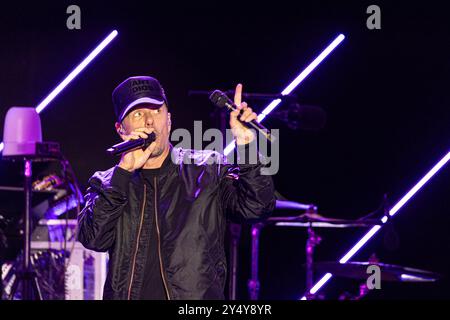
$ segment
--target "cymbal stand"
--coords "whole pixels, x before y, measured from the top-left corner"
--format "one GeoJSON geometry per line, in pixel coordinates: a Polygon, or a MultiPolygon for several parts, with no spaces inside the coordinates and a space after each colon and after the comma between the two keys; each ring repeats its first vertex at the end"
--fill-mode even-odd
{"type": "Polygon", "coordinates": [[[260,232],[263,226],[263,223],[257,223],[252,225],[251,232],[252,242],[251,259],[251,277],[248,283],[248,288],[250,300],[258,300],[259,295],[260,283],[258,277],[258,273],[259,263],[258,259],[259,249],[259,242],[260,232]]]}
{"type": "Polygon", "coordinates": [[[231,240],[230,245],[230,263],[229,270],[230,274],[229,283],[229,300],[237,300],[237,280],[238,252],[239,242],[241,234],[241,225],[234,223],[230,223],[228,227],[229,227],[230,236],[231,240]]]}
{"type": "Polygon", "coordinates": [[[314,295],[310,294],[310,290],[312,289],[313,283],[313,274],[314,266],[313,259],[315,247],[321,242],[322,238],[313,231],[312,223],[309,223],[308,230],[308,237],[306,243],[306,291],[307,293],[306,298],[309,300],[314,299],[314,295]]]}

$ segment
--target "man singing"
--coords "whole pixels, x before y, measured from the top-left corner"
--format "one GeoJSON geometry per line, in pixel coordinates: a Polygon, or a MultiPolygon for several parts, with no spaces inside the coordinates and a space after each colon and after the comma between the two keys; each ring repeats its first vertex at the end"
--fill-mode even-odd
{"type": "MultiPolygon", "coordinates": [[[[265,219],[275,207],[274,189],[272,179],[269,175],[261,175],[262,163],[227,164],[218,152],[175,148],[170,144],[171,118],[165,93],[157,79],[146,76],[126,78],[113,92],[112,98],[117,120],[115,127],[122,140],[145,138],[153,131],[157,138],[145,150],[137,149],[123,154],[118,164],[106,171],[97,172],[90,178],[86,198],[86,205],[78,217],[79,225],[78,239],[86,248],[97,251],[107,251],[109,255],[108,273],[104,289],[104,299],[223,299],[227,271],[224,244],[227,220],[239,221],[265,219]]],[[[241,103],[242,85],[237,85],[234,100],[239,110],[231,112],[229,123],[237,145],[237,154],[242,156],[251,149],[250,144],[257,142],[254,133],[242,124],[258,117],[245,102],[241,103]]]]}

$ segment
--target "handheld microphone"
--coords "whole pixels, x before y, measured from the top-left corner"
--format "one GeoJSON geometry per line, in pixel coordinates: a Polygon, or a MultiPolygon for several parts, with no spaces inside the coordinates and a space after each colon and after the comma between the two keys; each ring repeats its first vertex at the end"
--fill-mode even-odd
{"type": "MultiPolygon", "coordinates": [[[[229,99],[227,95],[219,90],[214,90],[209,98],[211,102],[220,108],[227,107],[229,111],[234,111],[238,110],[236,105],[229,99]]],[[[274,138],[270,134],[269,130],[262,125],[256,120],[252,120],[249,122],[244,122],[239,120],[242,124],[246,126],[250,125],[264,136],[268,141],[272,142],[274,138]]],[[[241,112],[242,114],[242,109],[241,112]]]]}
{"type": "Polygon", "coordinates": [[[113,146],[106,150],[107,153],[111,155],[120,155],[125,152],[141,148],[144,149],[148,147],[152,142],[156,140],[156,136],[154,132],[153,132],[149,134],[147,139],[140,138],[133,140],[125,141],[117,144],[113,146]]]}

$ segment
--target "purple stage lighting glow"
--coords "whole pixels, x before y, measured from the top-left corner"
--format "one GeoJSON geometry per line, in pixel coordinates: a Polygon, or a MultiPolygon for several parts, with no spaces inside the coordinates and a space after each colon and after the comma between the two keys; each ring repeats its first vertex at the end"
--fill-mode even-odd
{"type": "MultiPolygon", "coordinates": [[[[80,74],[89,64],[93,60],[100,54],[103,50],[118,34],[117,30],[113,30],[84,60],[56,87],[52,90],[48,96],[40,102],[36,108],[37,114],[44,110],[59,93],[66,88],[68,84],[80,74]]],[[[4,147],[3,141],[0,145],[0,153],[4,147]]]]}
{"type": "Polygon", "coordinates": [[[427,182],[446,164],[450,159],[450,152],[449,152],[416,184],[399,202],[390,209],[389,214],[391,217],[395,215],[407,201],[409,201],[427,182]]]}
{"type": "Polygon", "coordinates": [[[76,67],[43,101],[39,104],[36,108],[37,113],[39,113],[47,107],[48,105],[74,78],[83,71],[90,62],[118,35],[118,33],[116,30],[114,30],[76,67]]]}
{"type": "MultiPolygon", "coordinates": [[[[342,33],[337,38],[330,43],[307,67],[280,93],[283,95],[288,95],[314,70],[345,38],[345,37],[342,33]]],[[[262,122],[267,115],[271,112],[281,103],[282,99],[275,99],[259,114],[257,118],[258,122],[262,122]]],[[[235,147],[235,141],[232,141],[224,150],[224,154],[227,156],[235,147]]]]}
{"type": "MultiPolygon", "coordinates": [[[[448,152],[439,162],[435,164],[431,170],[429,170],[427,174],[407,193],[389,210],[389,216],[394,216],[416,193],[444,166],[445,166],[450,159],[450,152],[448,152]]],[[[373,226],[338,262],[345,263],[349,261],[371,238],[381,229],[382,225],[373,226]]],[[[324,286],[331,278],[332,274],[328,273],[320,279],[314,287],[310,290],[310,294],[314,294],[324,286]]],[[[388,217],[386,216],[381,219],[381,223],[384,224],[388,221],[388,217]]],[[[306,300],[306,296],[302,296],[301,300],[306,300]]]]}
{"type": "MultiPolygon", "coordinates": [[[[345,38],[345,37],[342,33],[337,38],[330,43],[307,67],[280,93],[283,95],[288,95],[314,70],[345,38]]],[[[258,117],[258,121],[261,121],[281,103],[281,99],[276,99],[270,103],[261,113],[258,117]]]]}

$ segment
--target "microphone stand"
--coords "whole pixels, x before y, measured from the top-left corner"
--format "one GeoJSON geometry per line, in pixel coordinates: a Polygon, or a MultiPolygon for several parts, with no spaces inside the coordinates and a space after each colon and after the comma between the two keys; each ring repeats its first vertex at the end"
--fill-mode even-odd
{"type": "MultiPolygon", "coordinates": [[[[292,101],[296,102],[297,100],[297,96],[293,94],[284,95],[280,94],[260,93],[242,93],[242,97],[243,99],[252,100],[269,100],[280,99],[286,101],[292,101]]],[[[188,93],[189,96],[203,96],[205,95],[210,96],[212,92],[213,91],[199,90],[189,90],[188,93]]],[[[233,96],[235,92],[234,90],[230,90],[226,91],[222,91],[228,96],[234,97],[233,96]]]]}

